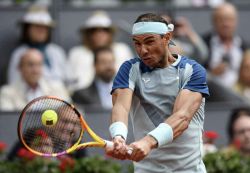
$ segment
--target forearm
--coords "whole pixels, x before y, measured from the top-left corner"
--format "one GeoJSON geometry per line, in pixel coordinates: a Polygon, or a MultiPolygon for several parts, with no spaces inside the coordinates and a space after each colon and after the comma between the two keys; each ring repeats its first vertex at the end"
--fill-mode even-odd
{"type": "Polygon", "coordinates": [[[184,91],[184,90],[177,96],[173,111],[173,114],[169,116],[166,120],[149,133],[148,135],[152,136],[158,142],[158,146],[160,146],[171,142],[176,138],[182,134],[188,127],[190,122],[195,114],[199,108],[201,103],[202,97],[200,93],[193,93],[193,91],[191,95],[190,91],[184,91]]]}
{"type": "Polygon", "coordinates": [[[127,127],[128,123],[128,110],[125,110],[127,109],[123,106],[119,104],[117,104],[113,107],[112,112],[111,121],[112,123],[117,122],[123,122],[127,127]]]}
{"type": "Polygon", "coordinates": [[[187,129],[190,122],[192,118],[191,116],[188,116],[179,112],[176,112],[167,119],[153,130],[152,131],[148,133],[148,136],[154,137],[150,139],[152,145],[151,148],[155,148],[157,145],[158,147],[160,146],[171,142],[179,136],[187,129]],[[155,141],[156,143],[152,142],[155,141]]]}
{"type": "Polygon", "coordinates": [[[165,123],[166,123],[171,126],[171,127],[173,131],[173,139],[174,139],[179,136],[187,129],[189,124],[191,120],[191,117],[189,116],[187,116],[183,113],[184,114],[177,112],[175,113],[166,120],[165,123]]]}
{"type": "Polygon", "coordinates": [[[191,92],[187,90],[184,90],[180,93],[181,94],[177,96],[173,111],[173,114],[166,119],[165,122],[166,123],[172,127],[174,139],[183,133],[188,127],[190,122],[195,114],[199,108],[201,104],[202,100],[202,95],[199,93],[195,92],[191,92]]]}
{"type": "Polygon", "coordinates": [[[126,140],[127,135],[128,131],[127,127],[128,125],[128,116],[130,109],[132,97],[132,91],[129,89],[119,89],[115,91],[112,96],[113,105],[111,120],[111,124],[109,128],[112,139],[113,138],[116,136],[121,136],[126,140]]]}
{"type": "Polygon", "coordinates": [[[191,42],[196,45],[197,43],[198,45],[199,40],[199,36],[193,31],[189,31],[187,35],[191,42]]]}
{"type": "Polygon", "coordinates": [[[111,120],[111,123],[120,121],[127,125],[128,123],[128,116],[130,109],[132,100],[132,96],[133,94],[132,90],[128,89],[117,89],[112,95],[112,100],[113,104],[111,120]]]}

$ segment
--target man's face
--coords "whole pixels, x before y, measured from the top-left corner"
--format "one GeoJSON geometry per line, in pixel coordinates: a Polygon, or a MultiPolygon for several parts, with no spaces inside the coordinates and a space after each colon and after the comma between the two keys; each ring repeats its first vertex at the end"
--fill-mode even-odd
{"type": "Polygon", "coordinates": [[[43,60],[42,54],[39,52],[35,50],[29,50],[22,58],[20,64],[20,71],[23,79],[31,86],[35,86],[38,82],[42,74],[43,60]]]}
{"type": "Polygon", "coordinates": [[[105,82],[111,82],[115,74],[115,61],[113,53],[109,51],[103,51],[98,53],[97,61],[95,65],[96,72],[96,76],[105,82]]]}
{"type": "Polygon", "coordinates": [[[234,140],[237,140],[240,144],[240,150],[244,153],[246,153],[250,154],[250,116],[244,115],[241,116],[241,117],[237,119],[235,123],[233,128],[234,136],[234,140]]]}
{"type": "Polygon", "coordinates": [[[47,26],[39,25],[32,24],[31,26],[30,24],[29,31],[29,36],[31,40],[32,41],[36,43],[41,43],[45,42],[48,38],[49,34],[49,28],[47,26]]]}
{"type": "Polygon", "coordinates": [[[93,28],[89,33],[90,43],[94,49],[99,49],[97,48],[109,46],[110,42],[111,44],[112,38],[112,34],[110,30],[111,29],[105,28],[93,28]]]}
{"type": "Polygon", "coordinates": [[[133,40],[136,51],[139,56],[143,62],[145,64],[150,67],[161,67],[165,65],[165,57],[167,52],[166,51],[168,50],[166,50],[168,38],[167,39],[165,34],[165,36],[161,36],[157,34],[144,34],[140,35],[137,35],[133,36],[133,40]]]}
{"type": "Polygon", "coordinates": [[[236,29],[237,23],[237,15],[235,11],[233,9],[229,8],[223,8],[220,10],[218,10],[214,17],[214,21],[215,29],[218,33],[220,37],[225,38],[231,38],[234,34],[236,29]]]}

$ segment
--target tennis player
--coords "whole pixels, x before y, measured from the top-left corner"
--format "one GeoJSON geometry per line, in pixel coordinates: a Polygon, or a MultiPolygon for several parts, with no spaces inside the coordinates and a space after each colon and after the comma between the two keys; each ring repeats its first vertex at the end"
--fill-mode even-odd
{"type": "Polygon", "coordinates": [[[196,62],[184,56],[171,54],[168,47],[171,43],[171,31],[173,31],[173,25],[168,23],[158,15],[148,13],[138,17],[133,26],[132,33],[133,41],[138,57],[125,62],[121,67],[117,75],[114,80],[112,92],[113,103],[112,116],[112,123],[110,126],[110,131],[114,144],[114,149],[106,149],[107,154],[119,159],[129,159],[134,161],[135,173],[205,173],[206,171],[201,157],[202,153],[202,134],[204,119],[204,113],[205,97],[209,96],[209,93],[206,81],[206,72],[204,68],[196,62]],[[135,141],[129,145],[126,145],[128,117],[129,112],[132,120],[135,141]],[[128,147],[134,148],[131,155],[127,154],[128,147]]]}

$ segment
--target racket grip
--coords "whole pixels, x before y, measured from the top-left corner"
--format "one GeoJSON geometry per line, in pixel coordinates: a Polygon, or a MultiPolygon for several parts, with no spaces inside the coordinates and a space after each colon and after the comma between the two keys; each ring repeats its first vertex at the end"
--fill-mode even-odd
{"type": "Polygon", "coordinates": [[[114,144],[112,141],[109,141],[105,140],[106,144],[107,145],[105,147],[109,148],[113,148],[114,144]]]}
{"type": "MultiPolygon", "coordinates": [[[[113,148],[114,147],[114,143],[111,141],[109,141],[105,140],[106,145],[104,146],[108,148],[113,148]]],[[[129,147],[127,151],[128,154],[131,155],[133,151],[133,148],[129,147]]]]}

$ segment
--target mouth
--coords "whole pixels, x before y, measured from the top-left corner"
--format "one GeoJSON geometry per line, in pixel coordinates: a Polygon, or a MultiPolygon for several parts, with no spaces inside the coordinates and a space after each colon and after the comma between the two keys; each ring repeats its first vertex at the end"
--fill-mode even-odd
{"type": "Polygon", "coordinates": [[[143,57],[142,59],[143,61],[147,61],[151,60],[151,57],[143,57]]]}
{"type": "Polygon", "coordinates": [[[148,57],[146,58],[142,58],[142,61],[146,64],[151,64],[152,62],[152,58],[148,57]]]}

